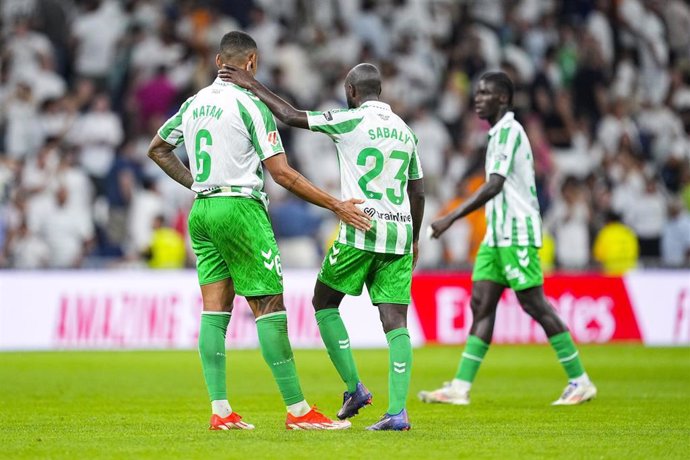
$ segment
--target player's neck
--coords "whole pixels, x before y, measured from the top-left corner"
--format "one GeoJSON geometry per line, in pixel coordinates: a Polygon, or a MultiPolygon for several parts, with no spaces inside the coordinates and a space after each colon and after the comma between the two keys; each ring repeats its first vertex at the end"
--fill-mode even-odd
{"type": "Polygon", "coordinates": [[[358,101],[357,107],[359,107],[365,103],[370,101],[374,101],[375,102],[379,101],[379,98],[375,96],[367,96],[358,101]]]}
{"type": "Polygon", "coordinates": [[[496,114],[492,117],[491,116],[488,120],[492,127],[496,125],[504,116],[506,113],[510,111],[510,107],[506,107],[499,109],[496,114]]]}

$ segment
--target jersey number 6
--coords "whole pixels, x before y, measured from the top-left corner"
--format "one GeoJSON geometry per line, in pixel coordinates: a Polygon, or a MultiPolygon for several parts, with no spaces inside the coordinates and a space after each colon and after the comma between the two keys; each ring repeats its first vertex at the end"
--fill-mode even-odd
{"type": "Polygon", "coordinates": [[[211,157],[209,153],[203,149],[213,145],[212,137],[209,131],[205,129],[202,129],[197,132],[195,140],[195,155],[196,169],[197,173],[195,177],[195,182],[203,182],[207,180],[210,174],[211,162],[211,157]],[[205,141],[205,146],[202,146],[202,141],[205,141]]]}

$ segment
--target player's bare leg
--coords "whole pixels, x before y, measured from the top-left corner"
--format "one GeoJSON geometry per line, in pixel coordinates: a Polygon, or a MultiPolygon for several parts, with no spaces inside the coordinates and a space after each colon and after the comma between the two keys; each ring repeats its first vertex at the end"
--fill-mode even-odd
{"type": "Polygon", "coordinates": [[[381,321],[389,347],[389,377],[388,381],[389,391],[389,402],[387,410],[379,422],[367,428],[369,430],[386,430],[405,431],[411,429],[406,408],[406,403],[411,376],[412,362],[412,350],[409,332],[407,328],[407,305],[385,303],[378,305],[381,321]]]}
{"type": "Polygon", "coordinates": [[[345,294],[330,287],[320,281],[317,281],[312,302],[321,336],[333,364],[346,386],[343,396],[343,404],[337,415],[341,419],[349,418],[358,414],[359,410],[367,405],[371,404],[372,396],[366,387],[360,381],[350,344],[349,336],[345,326],[340,316],[339,307],[345,294]]]}
{"type": "Polygon", "coordinates": [[[443,403],[457,405],[466,405],[470,403],[469,394],[473,382],[491,342],[495,321],[497,305],[505,288],[502,284],[486,280],[474,281],[472,287],[471,308],[473,315],[473,319],[466,345],[454,379],[450,382],[446,382],[443,387],[432,391],[421,391],[418,395],[423,402],[434,403],[443,403]]]}
{"type": "Polygon", "coordinates": [[[560,318],[553,307],[548,303],[543,292],[543,287],[541,285],[515,292],[525,312],[541,325],[556,353],[558,358],[566,373],[569,381],[560,398],[552,404],[557,405],[574,405],[591,400],[596,397],[597,389],[590,380],[579,357],[579,353],[565,324],[560,318]]]}
{"type": "Polygon", "coordinates": [[[326,417],[308,404],[303,395],[297,374],[293,353],[289,342],[287,328],[287,314],[285,310],[282,294],[253,297],[247,297],[248,302],[255,316],[258,335],[263,357],[270,368],[286,405],[288,413],[286,423],[286,429],[325,430],[336,430],[349,428],[351,424],[347,421],[333,421],[326,417]]]}
{"type": "Polygon", "coordinates": [[[254,429],[253,425],[243,422],[241,416],[233,412],[227,397],[226,380],[226,364],[225,343],[226,333],[232,312],[235,293],[232,278],[229,278],[201,286],[203,306],[198,343],[204,377],[211,401],[212,414],[210,425],[210,430],[249,429],[254,429]]]}

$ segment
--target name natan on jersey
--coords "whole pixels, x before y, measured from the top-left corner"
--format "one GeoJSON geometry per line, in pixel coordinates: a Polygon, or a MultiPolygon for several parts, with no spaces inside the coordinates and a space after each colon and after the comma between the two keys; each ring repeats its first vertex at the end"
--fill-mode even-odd
{"type": "Polygon", "coordinates": [[[338,241],[353,247],[379,253],[406,254],[412,251],[412,220],[407,189],[408,181],[422,178],[423,174],[417,152],[417,138],[407,125],[392,111],[389,105],[378,101],[369,101],[354,109],[307,113],[311,131],[327,134],[335,143],[339,160],[341,180],[341,195],[344,199],[359,198],[365,201],[361,208],[371,217],[372,228],[366,232],[358,230],[341,222],[338,241]]]}
{"type": "Polygon", "coordinates": [[[233,84],[216,79],[213,83],[188,99],[174,116],[169,119],[157,133],[163,140],[173,145],[184,143],[190,159],[190,169],[194,179],[192,190],[202,196],[237,196],[253,198],[268,206],[268,198],[264,191],[263,171],[261,161],[284,151],[273,115],[263,102],[247,91],[233,84]]]}
{"type": "Polygon", "coordinates": [[[503,189],[497,196],[487,202],[485,208],[487,227],[484,243],[490,246],[529,246],[542,247],[542,227],[536,191],[533,154],[526,134],[520,123],[515,120],[513,112],[508,112],[490,129],[486,159],[486,180],[488,181],[491,174],[498,174],[506,178],[503,189]]]}

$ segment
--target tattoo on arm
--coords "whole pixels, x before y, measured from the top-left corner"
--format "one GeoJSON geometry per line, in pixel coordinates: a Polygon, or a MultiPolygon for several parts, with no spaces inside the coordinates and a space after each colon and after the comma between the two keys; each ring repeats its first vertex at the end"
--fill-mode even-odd
{"type": "Polygon", "coordinates": [[[168,176],[188,189],[192,186],[194,180],[189,170],[173,152],[175,146],[168,144],[157,135],[150,144],[148,155],[168,176]]]}

